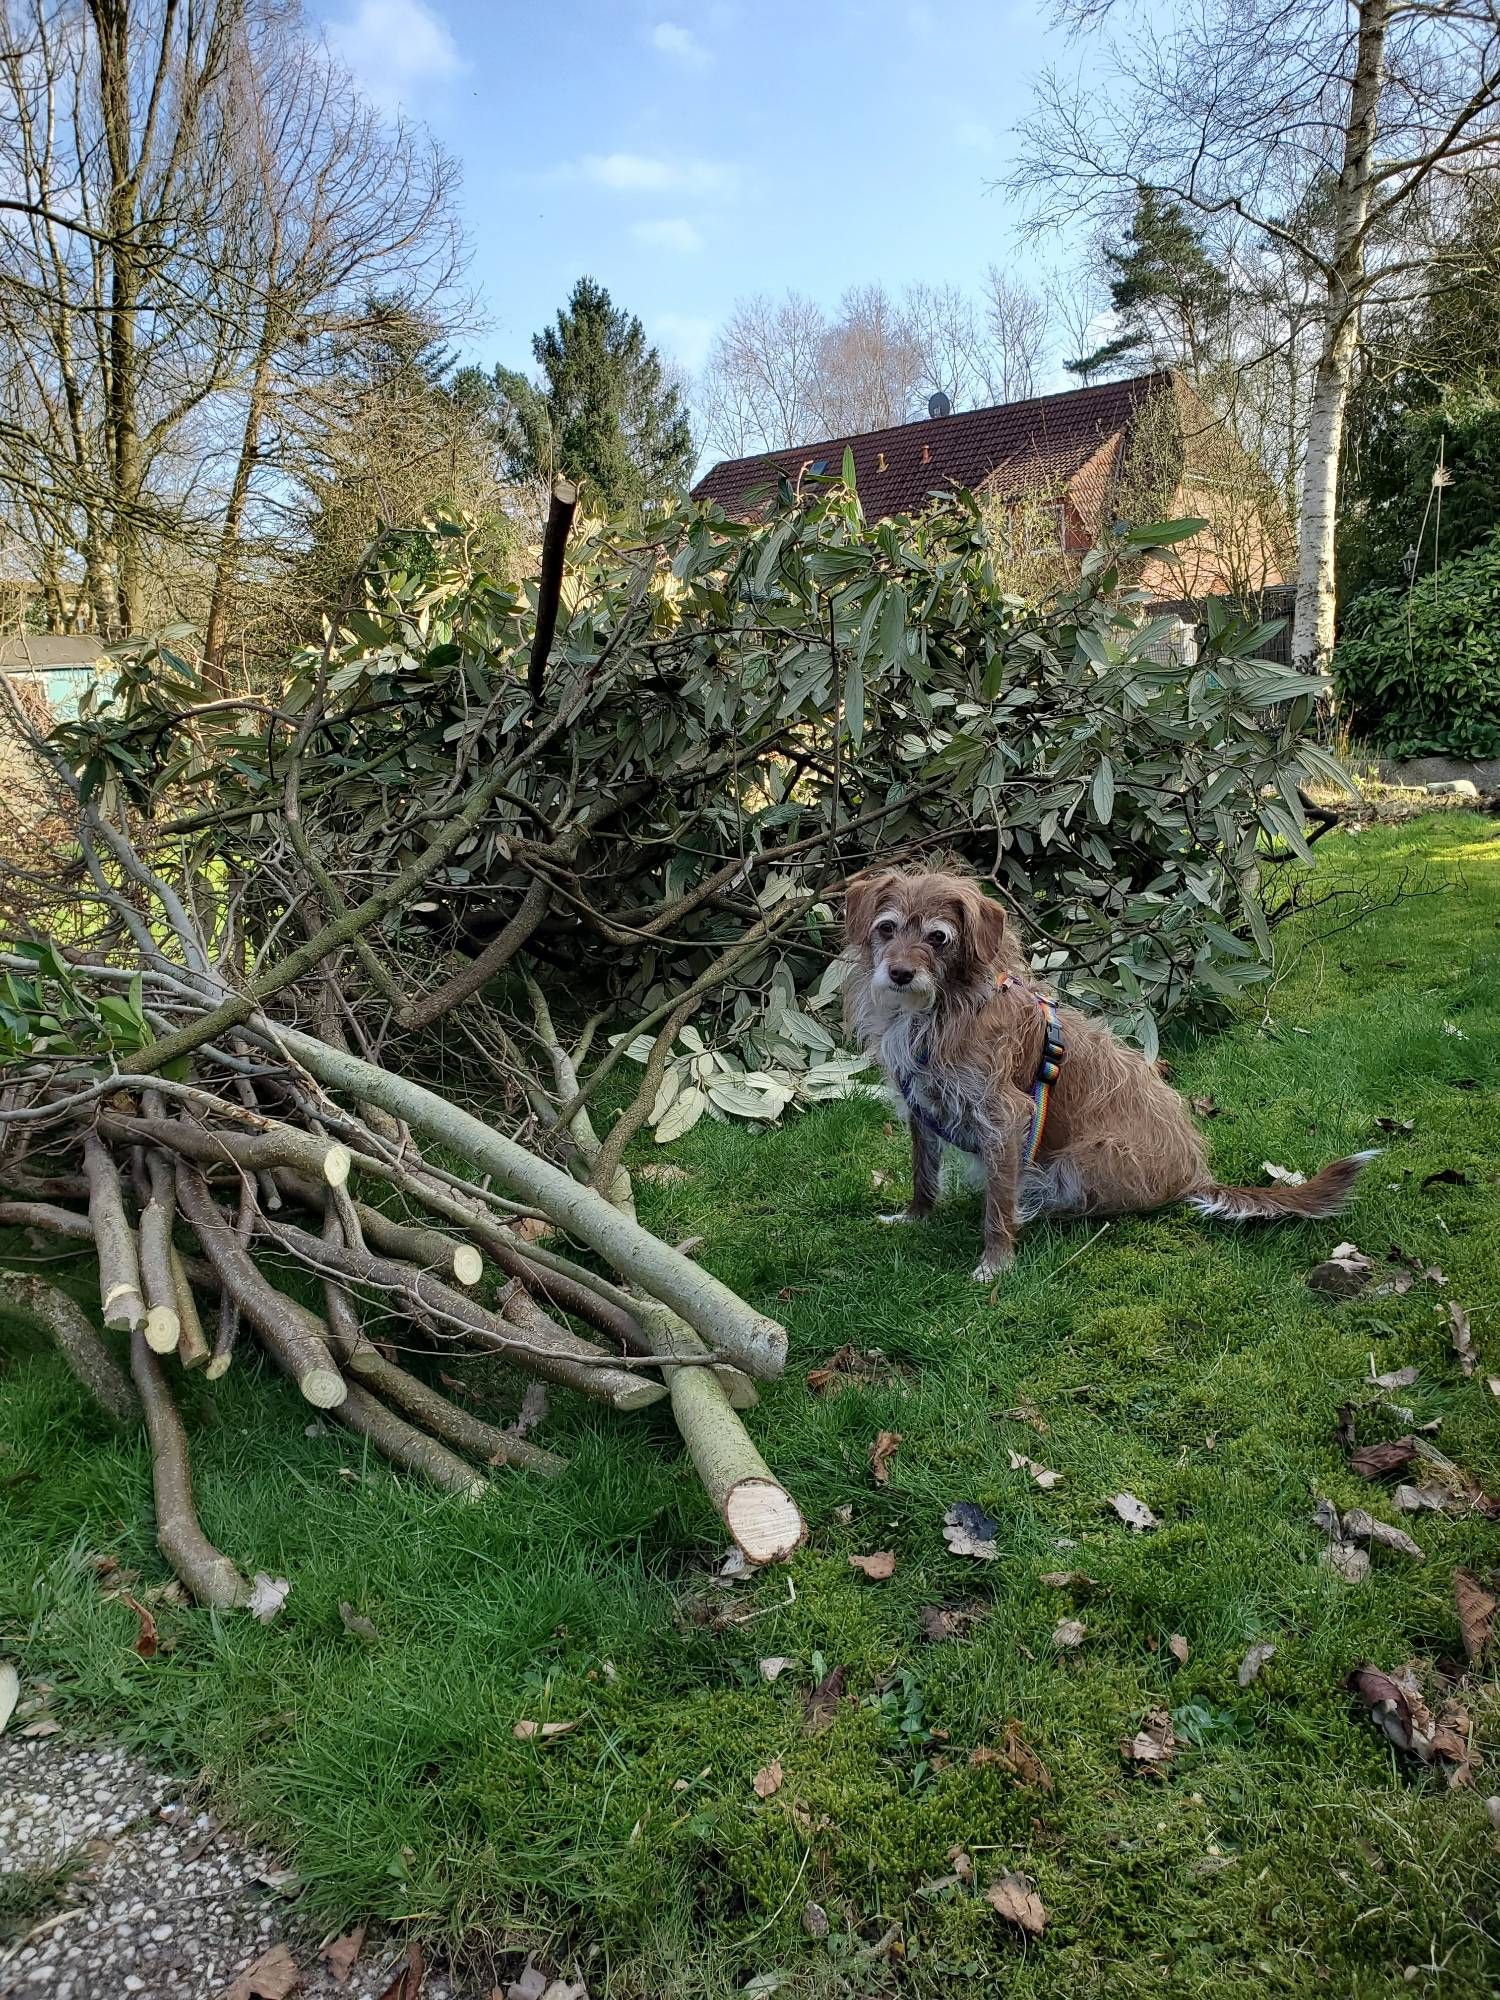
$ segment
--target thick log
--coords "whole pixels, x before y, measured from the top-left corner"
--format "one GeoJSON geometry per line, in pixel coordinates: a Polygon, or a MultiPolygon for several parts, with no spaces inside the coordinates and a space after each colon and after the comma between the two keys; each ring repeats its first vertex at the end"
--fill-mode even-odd
{"type": "Polygon", "coordinates": [[[760,1565],[788,1559],[806,1538],[806,1525],[795,1502],[758,1453],[712,1371],[701,1368],[671,1369],[672,1412],[703,1486],[747,1560],[760,1565]]]}
{"type": "Polygon", "coordinates": [[[170,1256],[179,1325],[179,1335],[176,1349],[180,1365],[190,1372],[204,1366],[210,1358],[210,1350],[189,1278],[180,1253],[173,1247],[170,1256]]]}
{"type": "Polygon", "coordinates": [[[93,1231],[87,1215],[41,1200],[0,1201],[0,1226],[41,1230],[73,1240],[93,1242],[93,1231]]]}
{"type": "Polygon", "coordinates": [[[290,1028],[277,1029],[288,1050],[325,1086],[379,1105],[437,1143],[447,1146],[551,1217],[553,1221],[686,1320],[715,1351],[723,1351],[753,1375],[775,1378],[785,1366],[785,1329],[749,1305],[711,1275],[621,1214],[607,1199],[413,1080],[398,1076],[290,1028]]]}
{"type": "Polygon", "coordinates": [[[358,1384],[348,1384],[345,1399],[328,1413],[334,1420],[367,1439],[382,1456],[401,1469],[416,1473],[468,1501],[479,1501],[490,1489],[488,1481],[447,1447],[419,1431],[358,1384]]]}
{"type": "Polygon", "coordinates": [[[89,1218],[98,1260],[102,1315],[106,1327],[134,1329],[143,1322],[146,1309],[142,1294],[136,1237],[125,1211],[118,1173],[107,1148],[92,1130],[84,1139],[85,1172],[89,1188],[89,1218]]]}
{"type": "Polygon", "coordinates": [[[230,1165],[256,1175],[289,1167],[339,1187],[347,1179],[352,1159],[347,1146],[285,1125],[267,1132],[205,1127],[185,1119],[156,1118],[109,1111],[100,1113],[97,1126],[107,1137],[125,1143],[147,1143],[166,1148],[203,1166],[230,1165]]]}
{"type": "MultiPolygon", "coordinates": [[[[51,1338],[69,1369],[115,1424],[139,1424],[143,1411],[134,1389],[81,1309],[68,1295],[36,1275],[0,1271],[0,1307],[39,1327],[51,1338]]],[[[76,1218],[83,1223],[83,1235],[92,1237],[85,1218],[76,1218]]]]}
{"type": "Polygon", "coordinates": [[[147,1344],[143,1329],[135,1329],[131,1337],[132,1372],[144,1412],[151,1446],[158,1547],[177,1577],[199,1603],[229,1608],[249,1603],[251,1588],[234,1564],[209,1541],[198,1521],[193,1495],[187,1437],[157,1357],[147,1344]]]}
{"type": "Polygon", "coordinates": [[[346,1394],[346,1384],[324,1342],[311,1332],[291,1302],[267,1280],[254,1263],[235,1230],[221,1212],[200,1176],[189,1166],[180,1163],[177,1178],[178,1202],[224,1287],[233,1294],[243,1315],[251,1321],[279,1364],[296,1381],[303,1396],[318,1409],[336,1408],[346,1394]]]}
{"type": "Polygon", "coordinates": [[[172,1233],[176,1210],[171,1162],[154,1147],[145,1154],[146,1200],[141,1204],[139,1227],[139,1252],[141,1277],[147,1308],[144,1331],[147,1345],[153,1353],[164,1354],[176,1350],[181,1329],[176,1280],[172,1262],[172,1233]]]}
{"type": "Polygon", "coordinates": [[[392,1292],[464,1337],[515,1362],[531,1372],[627,1411],[660,1400],[666,1391],[659,1381],[618,1368],[604,1351],[546,1318],[518,1285],[513,1287],[499,1317],[428,1273],[367,1250],[360,1251],[316,1237],[288,1223],[262,1219],[262,1232],[313,1268],[392,1292]],[[524,1299],[531,1312],[514,1319],[508,1309],[512,1299],[524,1299]]]}

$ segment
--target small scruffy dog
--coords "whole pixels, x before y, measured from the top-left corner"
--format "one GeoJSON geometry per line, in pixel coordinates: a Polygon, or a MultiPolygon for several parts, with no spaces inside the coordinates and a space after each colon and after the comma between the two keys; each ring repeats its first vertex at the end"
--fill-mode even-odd
{"type": "Polygon", "coordinates": [[[1204,1142],[1181,1099],[1140,1052],[1121,1043],[1101,1024],[1056,1003],[1033,983],[1001,908],[973,882],[950,872],[869,870],[847,884],[846,941],[852,967],[844,985],[845,1022],[862,1047],[878,1058],[904,1104],[913,1148],[913,1192],[907,1209],[883,1221],[922,1221],[934,1208],[943,1143],[980,1161],[985,1183],[983,1255],[973,1276],[987,1282],[1011,1263],[1017,1226],[1042,1215],[1142,1213],[1185,1200],[1206,1214],[1235,1222],[1333,1216],[1344,1206],[1369,1151],[1336,1161],[1298,1186],[1224,1187],[1209,1172],[1204,1142]]]}

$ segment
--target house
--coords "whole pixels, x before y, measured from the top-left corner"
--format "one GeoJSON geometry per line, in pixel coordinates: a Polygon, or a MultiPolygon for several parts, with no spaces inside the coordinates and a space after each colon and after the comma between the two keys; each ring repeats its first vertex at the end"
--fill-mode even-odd
{"type": "MultiPolygon", "coordinates": [[[[0,672],[30,726],[42,733],[60,721],[77,719],[83,690],[111,673],[97,634],[60,635],[23,632],[0,639],[0,672]]],[[[7,853],[6,836],[22,833],[32,837],[50,825],[55,808],[54,785],[17,729],[10,701],[0,701],[0,868],[7,853]]]]}
{"type": "Polygon", "coordinates": [[[1209,524],[1202,533],[1148,564],[1139,581],[1147,588],[1180,600],[1221,593],[1243,596],[1283,582],[1284,521],[1270,482],[1178,371],[1170,369],[999,406],[939,415],[877,431],[716,463],[693,488],[694,499],[714,501],[735,518],[752,518],[778,476],[793,483],[841,474],[845,449],[852,450],[860,498],[872,519],[920,512],[946,493],[965,487],[1009,520],[1017,548],[1029,556],[1052,554],[1072,568],[1118,515],[1198,516],[1209,524]]]}

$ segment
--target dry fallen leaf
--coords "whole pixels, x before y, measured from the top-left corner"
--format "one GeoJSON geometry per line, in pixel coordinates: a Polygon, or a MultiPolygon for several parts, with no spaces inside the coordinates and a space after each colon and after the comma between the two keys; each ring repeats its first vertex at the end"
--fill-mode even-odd
{"type": "Polygon", "coordinates": [[[1476,1357],[1473,1349],[1470,1325],[1467,1314],[1457,1301],[1450,1301],[1448,1308],[1451,1346],[1459,1361],[1461,1372],[1465,1378],[1472,1377],[1476,1368],[1476,1357]]]}
{"type": "Polygon", "coordinates": [[[44,1738],[60,1732],[63,1725],[53,1717],[43,1717],[29,1723],[17,1732],[20,1737],[30,1739],[44,1738]]]}
{"type": "Polygon", "coordinates": [[[774,1759],[755,1773],[752,1782],[753,1789],[760,1798],[765,1799],[773,1795],[780,1789],[783,1782],[783,1769],[779,1757],[774,1759]]]}
{"type": "Polygon", "coordinates": [[[523,1440],[545,1420],[550,1408],[546,1383],[537,1379],[527,1383],[517,1417],[508,1434],[523,1440]]]}
{"type": "Polygon", "coordinates": [[[1466,1172],[1451,1167],[1438,1170],[1424,1177],[1419,1185],[1423,1190],[1436,1185],[1468,1186],[1471,1180],[1466,1172]]]}
{"type": "Polygon", "coordinates": [[[1350,1469],[1360,1476],[1369,1479],[1381,1479],[1406,1470],[1419,1455],[1419,1446],[1414,1438],[1407,1437],[1393,1441],[1365,1446],[1352,1452],[1349,1459],[1350,1469]]]}
{"type": "Polygon", "coordinates": [[[996,1540],[998,1524],[973,1502],[958,1502],[951,1506],[944,1515],[944,1539],[954,1553],[988,1561],[995,1560],[999,1552],[996,1540]]]}
{"type": "Polygon", "coordinates": [[[1309,1287],[1335,1297],[1353,1296],[1368,1283],[1374,1268],[1372,1260],[1349,1241],[1335,1246],[1328,1259],[1315,1266],[1307,1273],[1305,1281],[1309,1287]]]}
{"type": "Polygon", "coordinates": [[[425,1967],[422,1949],[413,1941],[408,1944],[404,1963],[399,1965],[390,1981],[380,1994],[379,2000],[420,2000],[425,1981],[425,1967]]]}
{"type": "MultiPolygon", "coordinates": [[[[1026,1739],[1019,1722],[1012,1718],[1007,1723],[999,1750],[986,1752],[983,1761],[992,1759],[1003,1762],[1017,1782],[1051,1793],[1054,1788],[1050,1772],[1026,1739]]],[[[970,1757],[971,1764],[982,1761],[981,1752],[975,1750],[970,1757]]]]}
{"type": "Polygon", "coordinates": [[[1385,1390],[1391,1390],[1409,1387],[1417,1380],[1419,1372],[1417,1365],[1412,1364],[1397,1370],[1370,1377],[1373,1385],[1385,1390]]]}
{"type": "Polygon", "coordinates": [[[120,1601],[136,1614],[139,1627],[134,1649],[141,1657],[147,1659],[155,1657],[159,1648],[158,1635],[155,1620],[150,1610],[135,1597],[122,1590],[118,1595],[120,1601]]]}
{"type": "Polygon", "coordinates": [[[283,1578],[275,1578],[264,1572],[257,1572],[254,1577],[252,1591],[247,1607],[254,1618],[266,1625],[275,1618],[282,1608],[291,1588],[289,1581],[283,1578]]]}
{"type": "Polygon", "coordinates": [[[1170,1635],[1168,1642],[1168,1649],[1173,1656],[1181,1664],[1186,1664],[1190,1655],[1190,1646],[1186,1638],[1180,1633],[1170,1635]]]}
{"type": "Polygon", "coordinates": [[[919,1619],[923,1635],[931,1643],[941,1643],[967,1637],[972,1627],[981,1620],[989,1616],[992,1607],[981,1601],[970,1601],[956,1606],[927,1605],[920,1609],[919,1619]]]}
{"type": "Polygon", "coordinates": [[[889,1463],[901,1444],[901,1435],[890,1431],[881,1430],[869,1447],[869,1460],[873,1479],[877,1485],[887,1485],[889,1477],[889,1463]]]}
{"type": "Polygon", "coordinates": [[[521,1719],[513,1728],[513,1737],[519,1741],[550,1740],[575,1730],[579,1726],[580,1718],[567,1721],[548,1721],[539,1723],[531,1719],[521,1719]]]}
{"type": "Polygon", "coordinates": [[[1272,1180],[1285,1185],[1292,1186],[1303,1185],[1306,1177],[1300,1170],[1292,1170],[1266,1160],[1262,1165],[1262,1171],[1272,1180]]]}
{"type": "Polygon", "coordinates": [[[844,1693],[847,1670],[844,1666],[836,1666],[812,1689],[804,1697],[804,1735],[817,1736],[826,1732],[836,1721],[844,1693]]]}
{"type": "Polygon", "coordinates": [[[827,1938],[830,1931],[830,1921],[824,1908],[815,1902],[810,1902],[805,1905],[801,1918],[801,1925],[804,1932],[810,1939],[819,1940],[827,1938]]]}
{"type": "Polygon", "coordinates": [[[1122,1492],[1112,1497],[1110,1504],[1122,1520],[1134,1531],[1141,1532],[1155,1529],[1160,1525],[1159,1520],[1143,1502],[1129,1492],[1122,1492]]]}
{"type": "Polygon", "coordinates": [[[1045,1468],[1032,1459],[1012,1450],[1008,1453],[1012,1470],[1025,1470],[1038,1487],[1049,1492],[1061,1482],[1063,1475],[1058,1472],[1045,1468]]]}
{"type": "Polygon", "coordinates": [[[1276,1655],[1277,1647],[1273,1642],[1259,1642],[1248,1649],[1237,1670],[1237,1685],[1242,1689],[1249,1687],[1258,1678],[1264,1667],[1276,1655]]]}
{"type": "Polygon", "coordinates": [[[640,1166],[632,1166],[630,1171],[633,1178],[652,1184],[668,1184],[688,1181],[689,1177],[688,1171],[679,1165],[660,1163],[648,1163],[640,1166]]]}
{"type": "Polygon", "coordinates": [[[1482,1665],[1493,1639],[1497,1613],[1500,1603],[1493,1591],[1464,1569],[1454,1571],[1455,1602],[1467,1660],[1471,1668],[1482,1665]]]}
{"type": "Polygon", "coordinates": [[[1193,1096],[1190,1100],[1193,1111],[1202,1118],[1211,1118],[1219,1114],[1220,1109],[1212,1095],[1193,1096]]]}
{"type": "Polygon", "coordinates": [[[1367,1664],[1352,1670],[1345,1682],[1368,1705],[1373,1719],[1392,1744],[1430,1766],[1441,1761],[1454,1766],[1449,1784],[1468,1783],[1470,1767],[1475,1760],[1470,1744],[1470,1724],[1467,1712],[1450,1700],[1435,1719],[1425,1699],[1413,1662],[1388,1673],[1367,1664]]]}
{"type": "Polygon", "coordinates": [[[1097,1588],[1097,1580],[1082,1571],[1043,1572],[1038,1581],[1043,1585],[1052,1588],[1070,1588],[1085,1591],[1097,1588]]]}
{"type": "Polygon", "coordinates": [[[889,1551],[882,1551],[865,1555],[851,1554],[848,1558],[849,1565],[860,1571],[870,1580],[879,1581],[887,1580],[893,1575],[896,1565],[896,1555],[889,1551]]]}
{"type": "Polygon", "coordinates": [[[1425,1561],[1424,1553],[1411,1537],[1398,1527],[1376,1519],[1363,1509],[1352,1509],[1345,1513],[1343,1520],[1343,1539],[1368,1548],[1379,1547],[1389,1548],[1416,1561],[1425,1561]]]}
{"type": "Polygon", "coordinates": [[[368,1643],[379,1643],[382,1635],[368,1618],[356,1612],[352,1604],[341,1600],[338,1607],[343,1625],[350,1634],[368,1643]]]}
{"type": "Polygon", "coordinates": [[[223,2000],[287,2000],[303,1981],[286,1943],[278,1943],[252,1962],[232,1983],[223,1995],[223,2000]]]}
{"type": "MultiPolygon", "coordinates": [[[[532,1961],[523,1970],[518,1978],[508,1984],[505,1990],[505,2000],[542,2000],[546,1989],[550,1982],[547,1973],[532,1961]]],[[[496,2000],[493,1993],[490,2000],[496,2000]]]]}
{"type": "Polygon", "coordinates": [[[762,1678],[772,1684],[786,1669],[794,1664],[794,1660],[787,1656],[769,1656],[759,1660],[758,1667],[762,1678]]]}
{"type": "Polygon", "coordinates": [[[1487,1380],[1487,1387],[1492,1395],[1500,1400],[1500,1376],[1489,1376],[1487,1380]]]}
{"type": "Polygon", "coordinates": [[[12,1662],[0,1662],[0,1735],[4,1732],[18,1701],[20,1686],[19,1673],[12,1662]]]}
{"type": "Polygon", "coordinates": [[[1408,1119],[1402,1120],[1386,1116],[1377,1118],[1373,1121],[1376,1128],[1387,1135],[1410,1134],[1414,1129],[1414,1120],[1408,1119]]]}
{"type": "Polygon", "coordinates": [[[1159,1769],[1171,1760],[1175,1752],[1176,1742],[1169,1712],[1155,1707],[1146,1714],[1135,1736],[1122,1739],[1122,1754],[1129,1760],[1145,1769],[1159,1769]]]}
{"type": "Polygon", "coordinates": [[[1082,1644],[1086,1635],[1086,1626],[1081,1620],[1065,1618],[1058,1621],[1051,1636],[1054,1647],[1060,1650],[1070,1650],[1076,1648],[1082,1644]]]}
{"type": "Polygon", "coordinates": [[[330,1974],[340,1984],[346,1983],[350,1977],[363,1947],[365,1927],[361,1925],[343,1936],[324,1945],[319,1954],[330,1974]]]}
{"type": "Polygon", "coordinates": [[[1001,1917],[1018,1928],[1028,1936],[1039,1937],[1044,1931],[1048,1914],[1040,1898],[1034,1891],[1028,1879],[1020,1874],[1007,1872],[995,1880],[985,1892],[985,1898],[1001,1917]]]}

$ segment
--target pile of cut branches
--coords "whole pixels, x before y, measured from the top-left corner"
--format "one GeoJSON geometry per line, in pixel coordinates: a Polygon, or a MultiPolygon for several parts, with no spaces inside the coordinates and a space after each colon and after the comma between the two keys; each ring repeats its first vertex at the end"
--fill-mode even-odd
{"type": "MultiPolygon", "coordinates": [[[[17,924],[0,949],[0,1227],[88,1244],[97,1263],[100,1332],[74,1301],[32,1274],[0,1271],[0,1313],[36,1322],[112,1418],[145,1422],[154,1456],[159,1547],[200,1602],[246,1603],[250,1589],[232,1556],[212,1548],[197,1523],[178,1373],[218,1380],[254,1345],[316,1410],[359,1435],[394,1466],[469,1499],[482,1497],[496,1468],[555,1476],[565,1462],[523,1434],[482,1421],[443,1392],[441,1364],[456,1354],[496,1356],[528,1377],[630,1412],[666,1398],[705,1489],[746,1559],[761,1563],[790,1556],[805,1532],[798,1508],[753,1445],[738,1415],[784,1364],[784,1330],[637,1222],[632,1211],[421,1081],[353,1049],[337,1001],[338,958],[362,925],[420,894],[434,864],[428,852],[356,909],[328,918],[303,908],[303,942],[256,975],[235,927],[205,925],[202,911],[220,907],[190,857],[138,839],[116,784],[92,790],[17,709],[12,718],[76,806],[79,848],[52,858],[48,921],[17,924]],[[432,1365],[397,1355],[425,1348],[432,1365]]],[[[493,796],[494,772],[476,780],[458,818],[493,796]]]]}

